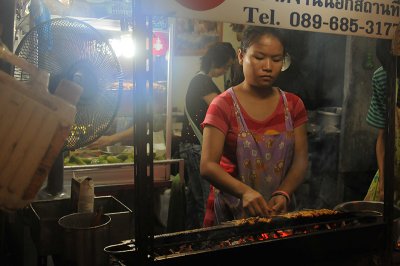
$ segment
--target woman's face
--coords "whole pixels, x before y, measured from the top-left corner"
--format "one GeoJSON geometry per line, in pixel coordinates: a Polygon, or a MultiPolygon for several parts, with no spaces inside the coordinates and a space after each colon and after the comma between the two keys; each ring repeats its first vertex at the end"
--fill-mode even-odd
{"type": "Polygon", "coordinates": [[[210,70],[210,73],[212,77],[218,77],[223,75],[229,70],[233,63],[233,59],[229,59],[229,60],[224,66],[220,67],[215,67],[210,70]]]}
{"type": "Polygon", "coordinates": [[[281,42],[275,36],[267,34],[261,37],[256,41],[250,45],[245,53],[240,50],[238,55],[239,59],[239,63],[243,65],[243,71],[246,83],[254,87],[271,87],[281,72],[284,56],[284,49],[281,42]]]}

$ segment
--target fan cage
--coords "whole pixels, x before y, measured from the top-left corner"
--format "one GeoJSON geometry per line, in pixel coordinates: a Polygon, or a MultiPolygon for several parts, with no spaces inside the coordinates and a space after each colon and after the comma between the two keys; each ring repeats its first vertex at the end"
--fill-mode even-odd
{"type": "MultiPolygon", "coordinates": [[[[71,18],[55,18],[38,25],[30,30],[21,41],[17,48],[15,53],[29,62],[50,73],[49,91],[53,93],[61,79],[68,79],[76,82],[83,87],[83,92],[80,100],[77,105],[77,112],[73,126],[63,149],[72,150],[86,146],[104,134],[110,127],[117,113],[122,93],[122,71],[118,60],[111,46],[101,33],[87,23],[71,18]]],[[[30,75],[19,68],[15,67],[14,76],[18,81],[26,82],[30,81],[30,75]]]]}

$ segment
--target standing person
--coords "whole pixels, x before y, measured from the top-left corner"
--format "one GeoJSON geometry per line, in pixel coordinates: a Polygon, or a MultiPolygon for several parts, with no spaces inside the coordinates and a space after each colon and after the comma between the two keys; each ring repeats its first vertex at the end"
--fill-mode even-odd
{"type": "Polygon", "coordinates": [[[201,57],[200,71],[192,78],[187,91],[185,99],[185,116],[182,131],[182,140],[179,146],[179,150],[180,158],[184,159],[186,180],[188,191],[187,195],[186,222],[186,229],[200,228],[202,225],[205,209],[205,205],[207,198],[210,184],[200,176],[199,163],[200,165],[201,143],[202,134],[200,128],[200,124],[204,119],[209,103],[221,92],[212,79],[224,75],[231,65],[236,56],[235,50],[230,43],[222,42],[218,42],[209,47],[205,55],[201,57]]]}
{"type": "MultiPolygon", "coordinates": [[[[380,201],[384,201],[384,172],[385,150],[385,145],[384,132],[386,124],[387,102],[387,71],[389,68],[391,57],[391,40],[378,39],[376,45],[376,55],[381,65],[373,74],[372,81],[372,86],[373,90],[371,100],[366,119],[368,124],[378,129],[378,135],[376,143],[376,155],[378,170],[375,175],[365,198],[365,200],[380,201]]],[[[400,187],[399,183],[400,179],[400,132],[400,117],[399,100],[397,100],[397,105],[395,117],[396,138],[395,142],[396,144],[395,173],[395,196],[394,203],[400,207],[400,187]]]]}
{"type": "Polygon", "coordinates": [[[265,27],[249,26],[244,31],[241,46],[238,52],[238,60],[243,69],[244,81],[237,85],[232,87],[215,98],[210,105],[203,123],[203,142],[200,167],[201,175],[207,178],[215,188],[210,194],[207,206],[204,226],[211,226],[228,220],[237,219],[253,216],[264,216],[287,212],[292,199],[292,195],[302,182],[305,176],[308,163],[308,152],[306,128],[307,114],[302,100],[294,94],[285,92],[274,86],[274,82],[280,74],[285,62],[285,45],[283,36],[279,30],[265,27]]]}
{"type": "Polygon", "coordinates": [[[129,128],[111,135],[106,135],[102,136],[95,141],[86,146],[86,148],[91,149],[100,149],[104,147],[113,145],[119,142],[123,142],[121,143],[126,144],[132,145],[133,143],[133,127],[129,127],[129,128]]]}

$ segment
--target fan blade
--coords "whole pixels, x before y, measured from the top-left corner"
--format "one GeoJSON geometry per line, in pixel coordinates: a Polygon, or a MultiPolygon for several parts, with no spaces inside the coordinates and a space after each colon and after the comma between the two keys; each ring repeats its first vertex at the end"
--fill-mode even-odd
{"type": "MultiPolygon", "coordinates": [[[[77,106],[77,112],[72,132],[68,137],[64,148],[68,150],[79,148],[86,145],[105,133],[112,124],[113,120],[117,114],[123,87],[119,86],[117,90],[111,91],[111,85],[119,82],[122,77],[121,67],[115,54],[107,39],[97,30],[85,22],[71,18],[64,17],[52,19],[31,29],[20,42],[15,53],[19,57],[23,58],[39,68],[48,71],[50,75],[49,89],[52,93],[60,80],[65,79],[74,81],[82,86],[84,90],[77,106]]],[[[15,79],[23,81],[26,76],[16,74],[15,79]]]]}

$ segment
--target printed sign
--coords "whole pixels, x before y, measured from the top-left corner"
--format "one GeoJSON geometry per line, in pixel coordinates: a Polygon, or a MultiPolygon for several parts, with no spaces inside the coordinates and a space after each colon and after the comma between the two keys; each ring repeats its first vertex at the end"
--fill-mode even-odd
{"type": "Polygon", "coordinates": [[[221,4],[225,0],[200,0],[202,1],[196,0],[176,0],[177,2],[186,7],[193,10],[208,10],[216,7],[221,4]]]}
{"type": "Polygon", "coordinates": [[[221,21],[240,24],[250,24],[267,26],[287,29],[331,33],[335,34],[363,36],[367,37],[392,39],[400,20],[400,0],[276,0],[171,0],[147,0],[142,3],[144,14],[162,15],[191,18],[214,21],[221,21]]]}

